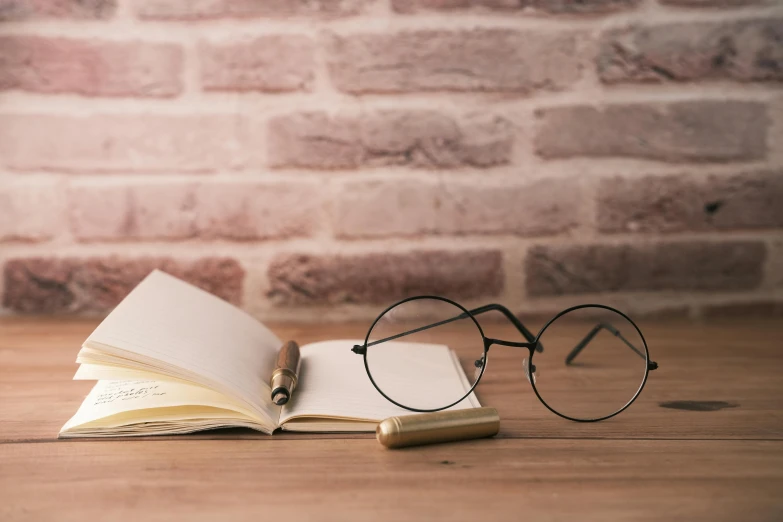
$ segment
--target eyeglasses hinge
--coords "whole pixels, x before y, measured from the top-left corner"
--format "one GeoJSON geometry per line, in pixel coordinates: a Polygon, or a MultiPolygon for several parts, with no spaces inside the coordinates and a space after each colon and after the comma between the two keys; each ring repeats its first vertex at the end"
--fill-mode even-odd
{"type": "Polygon", "coordinates": [[[357,354],[365,354],[366,352],[366,346],[356,345],[352,348],[352,352],[353,352],[357,354]]]}
{"type": "Polygon", "coordinates": [[[658,367],[658,363],[653,361],[649,361],[648,364],[648,370],[651,371],[656,370],[658,367]]]}

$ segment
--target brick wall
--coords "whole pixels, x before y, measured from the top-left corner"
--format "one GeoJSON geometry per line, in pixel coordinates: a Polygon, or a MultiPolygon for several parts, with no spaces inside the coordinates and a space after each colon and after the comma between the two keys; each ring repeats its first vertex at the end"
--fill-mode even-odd
{"type": "Polygon", "coordinates": [[[719,315],[737,311],[780,314],[783,300],[783,0],[0,0],[0,289],[3,313],[104,313],[153,267],[164,268],[268,319],[318,320],[373,317],[390,300],[417,293],[444,294],[469,304],[497,300],[520,312],[545,312],[587,300],[615,304],[635,314],[719,315]]]}

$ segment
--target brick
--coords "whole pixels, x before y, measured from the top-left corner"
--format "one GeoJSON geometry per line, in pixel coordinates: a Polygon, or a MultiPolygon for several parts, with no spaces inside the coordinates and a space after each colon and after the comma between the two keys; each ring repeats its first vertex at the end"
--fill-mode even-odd
{"type": "Polygon", "coordinates": [[[555,14],[588,14],[612,12],[632,8],[639,4],[641,0],[582,0],[578,1],[560,0],[391,0],[394,10],[401,13],[411,13],[419,11],[434,10],[442,11],[471,9],[503,12],[524,11],[540,11],[555,14]]]}
{"type": "Polygon", "coordinates": [[[468,115],[459,120],[434,111],[411,110],[407,111],[380,111],[357,116],[339,115],[331,116],[322,112],[295,113],[274,118],[270,123],[268,131],[270,164],[277,167],[296,167],[329,169],[368,166],[402,165],[422,168],[487,167],[509,163],[512,154],[513,136],[511,124],[505,119],[491,115],[468,115]]]}
{"type": "Polygon", "coordinates": [[[727,176],[711,176],[697,179],[680,176],[648,177],[625,179],[606,179],[599,184],[598,210],[598,226],[601,231],[610,233],[623,232],[654,232],[663,233],[689,231],[783,228],[783,171],[760,171],[727,176]]]}
{"type": "Polygon", "coordinates": [[[609,83],[634,82],[692,81],[706,79],[729,79],[741,81],[783,81],[783,18],[777,19],[734,21],[723,23],[694,23],[661,25],[653,27],[639,26],[610,31],[602,36],[597,64],[598,73],[602,81],[609,83]]]}
{"type": "Polygon", "coordinates": [[[116,42],[12,35],[0,37],[0,90],[20,90],[41,93],[73,93],[87,96],[170,97],[178,95],[182,90],[182,51],[178,46],[170,44],[154,44],[135,42],[116,42]]]}
{"type": "Polygon", "coordinates": [[[771,4],[778,0],[658,0],[661,4],[688,7],[738,7],[765,4],[771,4]]]}
{"type": "MultiPolygon", "coordinates": [[[[69,217],[71,231],[75,239],[82,241],[122,239],[132,237],[135,229],[135,221],[132,211],[132,191],[124,186],[113,185],[101,186],[83,186],[77,185],[69,188],[68,193],[69,217]]],[[[177,207],[176,203],[172,202],[172,207],[177,207]]]]}
{"type": "Polygon", "coordinates": [[[702,316],[707,319],[766,318],[773,318],[783,317],[783,302],[770,301],[739,302],[714,305],[704,305],[702,308],[702,316]]]}
{"type": "Polygon", "coordinates": [[[150,257],[122,258],[117,256],[98,258],[46,258],[40,257],[11,259],[5,264],[3,306],[16,312],[29,313],[57,313],[106,312],[118,304],[148,273],[157,268],[189,282],[235,304],[240,304],[244,271],[236,261],[230,258],[208,257],[191,261],[177,260],[167,257],[150,257]]]}
{"type": "Polygon", "coordinates": [[[554,235],[566,232],[577,225],[581,200],[581,187],[578,183],[549,180],[523,184],[517,183],[445,183],[411,180],[349,182],[341,188],[335,204],[335,230],[339,237],[349,238],[400,236],[410,236],[422,234],[481,234],[506,233],[524,236],[537,236],[554,235]]]}
{"type": "Polygon", "coordinates": [[[438,232],[439,213],[440,209],[435,205],[438,200],[438,184],[409,180],[402,181],[368,181],[350,182],[340,187],[333,205],[334,211],[334,230],[337,237],[348,238],[406,236],[438,232]]]}
{"type": "Polygon", "coordinates": [[[461,298],[468,298],[498,295],[503,285],[502,255],[499,251],[489,250],[447,251],[424,250],[412,252],[344,255],[282,254],[273,259],[268,271],[269,284],[268,297],[279,304],[358,303],[380,303],[420,294],[433,294],[461,298]]]}
{"type": "Polygon", "coordinates": [[[765,286],[775,291],[783,290],[783,238],[779,233],[777,237],[771,241],[768,247],[768,255],[765,286]]]}
{"type": "Polygon", "coordinates": [[[316,228],[320,217],[320,197],[318,187],[308,184],[289,181],[284,183],[255,182],[251,183],[226,183],[211,185],[204,184],[199,187],[196,198],[197,204],[197,229],[200,237],[242,240],[282,238],[310,236],[316,228]]]}
{"type": "Polygon", "coordinates": [[[766,254],[765,244],[755,241],[730,241],[718,242],[694,241],[635,245],[625,244],[617,245],[605,244],[549,246],[538,245],[531,248],[525,260],[525,272],[527,291],[530,296],[550,296],[589,293],[647,291],[673,291],[696,292],[752,290],[760,285],[766,254]]]}
{"type": "Polygon", "coordinates": [[[770,164],[783,165],[783,148],[779,144],[783,143],[783,89],[781,89],[776,96],[769,101],[768,110],[768,117],[772,123],[769,128],[768,141],[770,145],[769,150],[768,160],[770,164]]]}
{"type": "Polygon", "coordinates": [[[309,236],[317,225],[320,199],[315,186],[299,182],[282,183],[233,181],[217,183],[168,183],[117,185],[76,184],[70,190],[70,220],[73,235],[80,241],[145,239],[187,239],[191,238],[245,240],[309,236]]]}
{"type": "MultiPolygon", "coordinates": [[[[617,309],[627,314],[635,321],[642,331],[646,332],[646,321],[650,326],[661,321],[675,321],[690,320],[690,305],[665,305],[657,304],[652,299],[648,303],[617,296],[608,296],[599,302],[617,309]]],[[[517,318],[521,320],[524,325],[544,325],[557,314],[565,309],[564,305],[554,302],[546,304],[536,300],[528,305],[533,309],[516,313],[517,318]]],[[[582,308],[578,313],[580,319],[587,319],[602,320],[606,318],[606,311],[598,308],[582,308]]]]}
{"type": "Polygon", "coordinates": [[[85,183],[76,184],[69,188],[69,212],[71,232],[78,241],[141,239],[184,239],[196,236],[195,217],[194,184],[116,185],[97,185],[85,183]]]}
{"type": "Polygon", "coordinates": [[[239,18],[309,16],[330,17],[355,15],[363,12],[365,7],[372,0],[214,0],[204,1],[182,0],[142,0],[135,2],[137,15],[143,19],[170,20],[195,20],[229,18],[239,18]]]}
{"type": "MultiPolygon", "coordinates": [[[[116,230],[116,235],[107,238],[126,239],[184,239],[197,237],[199,232],[196,221],[199,210],[195,185],[188,183],[165,183],[161,184],[133,185],[118,189],[125,195],[126,207],[118,205],[114,212],[122,217],[122,227],[116,230]]],[[[85,233],[88,229],[80,227],[76,221],[73,227],[73,235],[81,240],[101,239],[101,236],[91,236],[85,233]]],[[[72,211],[77,209],[81,210],[85,207],[78,202],[72,202],[72,211]]],[[[92,187],[84,185],[81,189],[89,193],[92,187]]]]}
{"type": "Polygon", "coordinates": [[[19,21],[35,19],[48,19],[53,18],[91,20],[103,20],[111,18],[116,10],[117,0],[0,0],[0,22],[9,21],[19,21]]]}
{"type": "Polygon", "coordinates": [[[257,91],[266,92],[309,91],[312,85],[315,64],[313,43],[308,37],[289,35],[275,35],[257,38],[249,41],[226,43],[202,43],[200,50],[202,86],[206,91],[257,91]]]}
{"type": "Polygon", "coordinates": [[[350,168],[356,168],[364,162],[365,152],[360,140],[359,122],[353,118],[331,117],[321,112],[291,114],[277,117],[270,121],[268,129],[268,152],[270,164],[275,167],[350,168]]]}
{"type": "Polygon", "coordinates": [[[22,241],[29,242],[46,240],[55,237],[60,232],[63,219],[64,207],[57,184],[48,182],[26,182],[0,182],[0,241],[22,241]]]}
{"type": "Polygon", "coordinates": [[[204,257],[188,263],[179,262],[177,266],[170,268],[170,273],[226,301],[236,305],[242,304],[244,278],[246,273],[239,262],[232,258],[212,256],[213,257],[204,257]]]}
{"type": "Polygon", "coordinates": [[[35,114],[22,115],[4,114],[0,116],[0,162],[9,167],[24,170],[51,170],[77,172],[111,171],[118,172],[201,172],[259,165],[259,149],[253,126],[240,115],[190,115],[176,116],[107,114],[81,117],[35,114]]]}
{"type": "Polygon", "coordinates": [[[577,46],[578,34],[571,32],[556,32],[520,31],[500,29],[476,29],[461,31],[428,30],[399,32],[392,34],[358,34],[346,36],[332,35],[327,44],[329,73],[337,89],[351,93],[390,93],[436,91],[490,91],[528,93],[539,90],[555,91],[564,89],[579,80],[582,75],[582,67],[577,46]]]}
{"type": "Polygon", "coordinates": [[[540,123],[534,140],[537,154],[545,158],[594,157],[629,157],[670,162],[727,161],[763,159],[767,151],[766,140],[769,123],[766,106],[760,103],[736,101],[689,101],[664,104],[618,104],[601,107],[577,106],[542,109],[535,112],[540,123]]]}

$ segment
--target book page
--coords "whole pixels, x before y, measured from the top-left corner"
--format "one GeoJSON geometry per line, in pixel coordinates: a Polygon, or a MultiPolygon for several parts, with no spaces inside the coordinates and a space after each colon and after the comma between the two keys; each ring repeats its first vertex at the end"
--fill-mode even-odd
{"type": "Polygon", "coordinates": [[[166,375],[129,368],[116,366],[82,363],[78,368],[72,380],[77,380],[100,381],[100,380],[111,381],[146,380],[152,380],[172,382],[186,382],[166,375]]]}
{"type": "Polygon", "coordinates": [[[156,270],[141,282],[111,313],[88,338],[84,345],[87,350],[80,352],[80,362],[111,364],[166,374],[176,378],[211,388],[243,402],[256,412],[276,423],[280,408],[271,403],[268,380],[274,368],[277,353],[282,343],[273,333],[243,311],[208,293],[160,271],[156,270]]]}
{"type": "MultiPolygon", "coordinates": [[[[379,393],[372,384],[365,369],[362,356],[352,352],[351,348],[356,344],[363,344],[363,341],[337,340],[309,344],[300,348],[302,360],[300,371],[300,379],[291,402],[283,407],[280,417],[280,424],[296,417],[322,417],[378,421],[397,415],[409,415],[415,412],[394,405],[379,393]]],[[[443,404],[447,404],[464,395],[470,386],[454,354],[446,345],[396,342],[395,352],[399,351],[401,357],[385,361],[385,371],[405,374],[415,382],[426,383],[425,387],[411,388],[411,402],[415,404],[415,394],[424,393],[436,398],[441,398],[443,404]],[[420,364],[408,365],[406,359],[413,356],[420,364]]],[[[473,393],[452,408],[457,410],[481,406],[473,393]]]]}
{"type": "Polygon", "coordinates": [[[128,427],[149,422],[172,422],[187,423],[188,421],[219,420],[225,425],[227,419],[236,419],[262,426],[268,434],[274,427],[258,417],[250,410],[230,402],[221,394],[199,386],[180,383],[149,380],[132,380],[130,381],[98,381],[73,417],[62,428],[61,435],[65,436],[72,431],[76,432],[89,426],[96,427],[101,426],[108,435],[111,431],[104,428],[128,427]]]}

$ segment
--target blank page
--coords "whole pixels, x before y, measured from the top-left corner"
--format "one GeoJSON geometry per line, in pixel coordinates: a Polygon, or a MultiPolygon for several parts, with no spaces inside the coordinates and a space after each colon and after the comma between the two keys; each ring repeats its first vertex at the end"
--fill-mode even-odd
{"type": "Polygon", "coordinates": [[[161,373],[173,372],[180,377],[184,371],[188,378],[247,403],[273,421],[277,420],[279,409],[270,402],[268,380],[274,368],[277,353],[282,343],[273,333],[244,312],[217,297],[169,275],[156,270],[141,282],[111,313],[86,340],[85,347],[161,368],[161,373]]]}
{"type": "MultiPolygon", "coordinates": [[[[415,412],[398,407],[390,402],[377,391],[370,381],[365,369],[362,356],[352,352],[351,348],[363,341],[336,340],[309,344],[301,347],[302,364],[299,384],[290,403],[283,407],[280,417],[280,424],[294,417],[325,417],[379,421],[395,415],[409,415],[415,412]]],[[[397,360],[386,361],[386,371],[408,373],[410,378],[428,385],[411,390],[411,394],[424,393],[443,398],[443,404],[448,404],[464,394],[470,387],[454,353],[447,346],[432,344],[395,342],[394,352],[401,354],[397,360]],[[406,363],[407,356],[415,356],[420,364],[411,366],[406,363]],[[422,375],[409,375],[413,371],[421,371],[422,375]]],[[[473,393],[452,408],[457,410],[481,406],[473,393]]]]}

